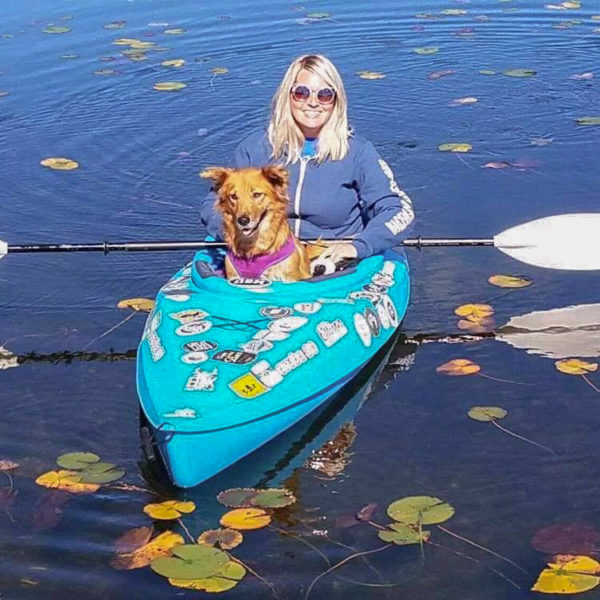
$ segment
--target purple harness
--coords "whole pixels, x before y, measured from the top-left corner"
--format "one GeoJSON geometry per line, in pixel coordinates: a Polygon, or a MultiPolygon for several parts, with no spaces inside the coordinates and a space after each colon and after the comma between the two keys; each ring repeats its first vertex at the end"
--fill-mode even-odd
{"type": "Polygon", "coordinates": [[[248,258],[244,258],[236,255],[229,249],[227,255],[240,277],[254,279],[260,278],[267,269],[277,264],[292,255],[296,250],[293,236],[290,234],[286,242],[279,250],[274,253],[258,255],[248,258]]]}

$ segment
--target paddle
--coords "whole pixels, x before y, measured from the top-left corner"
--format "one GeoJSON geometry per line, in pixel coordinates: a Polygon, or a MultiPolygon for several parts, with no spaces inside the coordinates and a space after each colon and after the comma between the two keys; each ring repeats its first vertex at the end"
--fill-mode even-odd
{"type": "MultiPolygon", "coordinates": [[[[574,213],[547,217],[528,222],[508,229],[489,239],[465,238],[417,238],[404,240],[403,245],[407,247],[434,247],[455,246],[460,247],[483,246],[492,246],[519,261],[539,267],[567,270],[600,270],[600,213],[574,213]]],[[[185,250],[225,247],[224,242],[202,241],[133,242],[113,242],[65,244],[36,244],[10,245],[0,240],[0,258],[12,253],[99,251],[105,253],[116,251],[152,251],[185,250]]],[[[348,239],[319,240],[328,243],[335,243],[352,241],[348,239]]]]}

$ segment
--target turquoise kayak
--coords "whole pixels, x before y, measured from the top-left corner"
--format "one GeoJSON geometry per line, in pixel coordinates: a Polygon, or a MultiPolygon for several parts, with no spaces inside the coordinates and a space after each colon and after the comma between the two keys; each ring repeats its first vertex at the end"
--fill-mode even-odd
{"type": "Polygon", "coordinates": [[[137,387],[142,409],[152,433],[152,440],[162,458],[172,483],[184,489],[198,485],[270,441],[319,408],[359,374],[396,331],[406,312],[410,289],[409,269],[404,255],[392,251],[362,260],[358,265],[330,275],[294,283],[271,282],[265,279],[225,280],[218,272],[220,258],[214,253],[201,251],[158,291],[154,308],[147,320],[137,355],[137,387]]]}

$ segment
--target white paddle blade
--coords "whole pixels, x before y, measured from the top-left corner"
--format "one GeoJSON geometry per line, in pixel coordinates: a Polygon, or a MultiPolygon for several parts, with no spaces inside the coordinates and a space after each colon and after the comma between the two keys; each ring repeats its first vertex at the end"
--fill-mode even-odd
{"type": "Polygon", "coordinates": [[[494,246],[510,256],[522,262],[545,268],[569,270],[600,270],[600,213],[575,213],[546,217],[513,227],[494,236],[494,246]]]}
{"type": "Polygon", "coordinates": [[[8,251],[8,244],[5,242],[1,240],[0,241],[0,259],[7,255],[8,251]]]}

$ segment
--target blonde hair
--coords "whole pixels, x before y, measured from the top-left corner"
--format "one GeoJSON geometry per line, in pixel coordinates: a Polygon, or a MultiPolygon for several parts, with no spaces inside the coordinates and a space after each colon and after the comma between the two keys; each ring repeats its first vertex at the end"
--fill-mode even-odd
{"type": "Polygon", "coordinates": [[[349,148],[348,139],[350,135],[347,116],[347,99],[342,79],[334,64],[324,56],[318,55],[303,55],[294,60],[289,67],[278,89],[273,98],[270,122],[268,128],[268,137],[273,150],[272,157],[276,160],[281,160],[286,164],[295,163],[300,159],[305,139],[301,129],[293,118],[291,107],[290,91],[300,71],[304,69],[317,75],[329,86],[335,90],[336,95],[331,115],[319,133],[317,154],[314,158],[320,163],[328,159],[339,160],[345,157],[349,148]]]}

